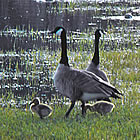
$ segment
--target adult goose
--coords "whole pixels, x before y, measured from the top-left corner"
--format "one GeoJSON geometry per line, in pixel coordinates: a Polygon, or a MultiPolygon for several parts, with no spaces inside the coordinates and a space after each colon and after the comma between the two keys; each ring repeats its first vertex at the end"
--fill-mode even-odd
{"type": "MultiPolygon", "coordinates": [[[[99,65],[100,61],[99,60],[99,40],[101,36],[101,34],[104,34],[104,31],[101,29],[97,29],[95,32],[95,50],[94,55],[91,62],[87,68],[86,69],[86,70],[96,74],[98,76],[104,80],[104,81],[109,82],[108,78],[107,77],[105,72],[101,70],[100,71],[99,65]]],[[[111,102],[109,98],[103,98],[100,100],[104,100],[109,101],[111,102]]]]}
{"type": "Polygon", "coordinates": [[[52,113],[52,108],[49,106],[45,104],[40,103],[40,99],[38,98],[37,98],[33,99],[33,100],[30,104],[30,109],[33,115],[35,113],[42,119],[45,117],[50,116],[52,113]]]}
{"type": "Polygon", "coordinates": [[[95,50],[94,55],[91,62],[87,68],[86,70],[94,73],[105,81],[109,82],[109,81],[104,71],[100,70],[99,67],[99,62],[100,64],[99,57],[99,40],[101,36],[102,32],[104,34],[103,30],[101,29],[97,29],[95,32],[95,50]]]}
{"type": "Polygon", "coordinates": [[[85,102],[88,101],[105,97],[121,98],[121,97],[117,95],[122,95],[116,88],[93,73],[84,70],[80,70],[74,69],[69,66],[67,54],[67,47],[66,30],[62,27],[57,27],[50,33],[55,33],[61,37],[61,47],[62,47],[60,63],[59,63],[54,76],[54,84],[55,86],[62,95],[68,97],[71,101],[71,105],[67,112],[66,111],[65,117],[68,117],[75,104],[76,101],[79,100],[82,102],[82,112],[83,116],[86,112],[85,107],[85,102]]]}

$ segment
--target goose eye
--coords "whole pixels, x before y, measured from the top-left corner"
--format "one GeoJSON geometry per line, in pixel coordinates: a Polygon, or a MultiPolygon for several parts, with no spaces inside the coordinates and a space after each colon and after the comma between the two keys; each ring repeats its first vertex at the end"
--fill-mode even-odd
{"type": "Polygon", "coordinates": [[[59,36],[60,36],[62,31],[64,30],[61,28],[55,33],[59,36]]]}

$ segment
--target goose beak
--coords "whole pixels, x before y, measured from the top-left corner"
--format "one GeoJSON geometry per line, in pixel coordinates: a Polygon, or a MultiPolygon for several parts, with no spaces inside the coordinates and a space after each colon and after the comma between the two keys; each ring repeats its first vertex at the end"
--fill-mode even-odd
{"type": "Polygon", "coordinates": [[[104,37],[104,35],[107,35],[106,31],[105,31],[101,29],[100,31],[99,31],[102,37],[104,37]]]}
{"type": "Polygon", "coordinates": [[[107,32],[103,30],[101,30],[101,33],[105,35],[107,34],[107,32]]]}
{"type": "Polygon", "coordinates": [[[102,34],[107,35],[107,32],[105,31],[102,32],[104,33],[102,34]]]}
{"type": "Polygon", "coordinates": [[[50,31],[49,30],[48,35],[52,35],[54,32],[55,31],[50,31]]]}

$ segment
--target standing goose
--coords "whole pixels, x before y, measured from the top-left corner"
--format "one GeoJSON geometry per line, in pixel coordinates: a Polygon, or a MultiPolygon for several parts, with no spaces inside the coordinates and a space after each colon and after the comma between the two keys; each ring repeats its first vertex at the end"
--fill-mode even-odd
{"type": "MultiPolygon", "coordinates": [[[[95,74],[104,80],[104,81],[109,82],[108,78],[107,77],[105,72],[99,69],[99,62],[100,64],[99,57],[99,40],[101,36],[101,34],[104,34],[104,31],[101,29],[97,29],[95,32],[95,50],[94,55],[91,62],[87,68],[86,70],[91,72],[95,74]]],[[[102,100],[105,100],[111,102],[109,98],[110,97],[106,98],[102,98],[102,100]]]]}
{"type": "Polygon", "coordinates": [[[30,104],[30,109],[33,115],[34,113],[38,114],[38,116],[42,119],[45,117],[50,116],[52,113],[52,108],[49,106],[45,104],[40,103],[40,102],[39,98],[37,98],[33,99],[33,100],[30,104]]]}
{"type": "Polygon", "coordinates": [[[62,27],[56,27],[54,31],[50,32],[53,33],[55,33],[61,37],[61,47],[62,47],[60,63],[59,63],[54,76],[54,84],[55,86],[62,95],[68,97],[71,101],[71,105],[68,111],[66,112],[65,117],[68,117],[75,104],[76,101],[79,100],[82,102],[82,114],[84,115],[86,110],[85,109],[85,102],[88,101],[103,98],[107,97],[120,98],[117,94],[122,95],[115,87],[111,85],[107,82],[103,80],[99,77],[93,73],[84,70],[80,70],[74,69],[69,66],[67,54],[67,47],[66,32],[64,28],[62,27]]]}
{"type": "Polygon", "coordinates": [[[100,70],[99,67],[99,62],[100,64],[99,59],[99,40],[101,36],[102,33],[104,33],[103,30],[99,29],[98,28],[95,32],[95,50],[94,55],[91,62],[87,68],[86,70],[91,72],[94,73],[105,81],[109,82],[109,81],[104,71],[100,70]]]}

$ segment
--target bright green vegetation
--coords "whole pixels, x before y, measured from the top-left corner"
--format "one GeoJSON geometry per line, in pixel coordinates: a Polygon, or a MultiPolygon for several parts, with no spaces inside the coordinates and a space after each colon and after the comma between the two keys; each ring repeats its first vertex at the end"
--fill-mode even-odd
{"type": "Polygon", "coordinates": [[[111,113],[105,116],[101,116],[98,114],[96,114],[88,112],[85,118],[82,117],[81,114],[80,110],[76,109],[71,113],[70,118],[66,119],[63,118],[65,112],[67,108],[66,106],[61,107],[56,106],[53,115],[49,118],[42,120],[37,116],[32,117],[31,113],[29,111],[25,112],[15,109],[11,110],[11,109],[0,110],[0,134],[3,140],[4,139],[36,139],[34,138],[43,139],[139,139],[140,137],[139,114],[140,108],[139,110],[138,104],[132,105],[126,105],[122,106],[118,104],[114,111],[111,113]]]}
{"type": "MultiPolygon", "coordinates": [[[[140,58],[139,60],[140,52],[140,48],[132,48],[132,49],[109,51],[100,50],[101,69],[105,70],[109,78],[111,83],[117,87],[125,95],[122,100],[112,100],[116,107],[113,112],[105,116],[102,116],[98,114],[87,112],[87,116],[82,117],[81,113],[80,104],[74,108],[70,115],[68,119],[64,119],[64,115],[69,106],[63,105],[64,106],[57,105],[52,105],[53,110],[53,114],[49,118],[42,120],[37,116],[32,117],[31,113],[28,108],[26,111],[14,108],[0,108],[0,138],[5,139],[107,139],[111,140],[116,139],[122,140],[127,139],[140,139],[140,102],[139,93],[140,83],[139,78],[140,80],[140,58]]],[[[70,65],[71,64],[74,68],[85,69],[87,65],[90,61],[93,54],[86,50],[82,47],[80,51],[68,51],[70,65]],[[88,55],[86,54],[91,53],[88,55]],[[84,51],[81,50],[84,49],[84,51]]],[[[53,52],[56,55],[52,55],[46,50],[40,52],[40,58],[44,58],[43,54],[47,55],[46,59],[48,59],[51,64],[50,70],[53,75],[59,61],[60,55],[60,51],[53,52]]],[[[38,59],[35,56],[32,62],[37,63],[38,59]]],[[[29,73],[31,68],[28,66],[29,73]]],[[[31,53],[36,53],[39,51],[31,53]]]]}

